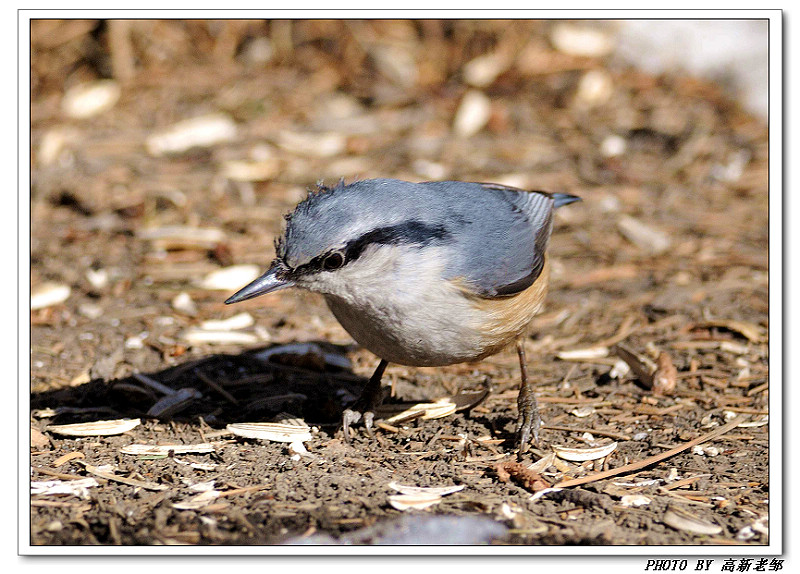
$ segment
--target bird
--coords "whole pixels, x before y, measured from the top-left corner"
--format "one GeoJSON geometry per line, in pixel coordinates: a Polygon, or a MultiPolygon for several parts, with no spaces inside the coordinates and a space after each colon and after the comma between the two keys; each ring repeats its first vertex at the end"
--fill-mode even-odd
{"type": "Polygon", "coordinates": [[[381,360],[358,399],[342,413],[343,436],[349,443],[351,427],[361,421],[371,437],[375,411],[382,401],[381,380],[388,363],[431,367],[479,361],[515,343],[520,365],[521,381],[517,404],[516,443],[521,454],[532,439],[537,445],[541,420],[522,341],[529,335],[531,321],[543,306],[548,284],[550,264],[546,253],[553,226],[553,210],[581,199],[575,195],[524,190],[493,183],[452,181],[412,182],[385,178],[358,180],[329,187],[320,183],[286,218],[285,230],[275,241],[276,258],[264,273],[224,301],[228,305],[294,286],[322,295],[333,315],[358,344],[375,354],[381,360]]]}

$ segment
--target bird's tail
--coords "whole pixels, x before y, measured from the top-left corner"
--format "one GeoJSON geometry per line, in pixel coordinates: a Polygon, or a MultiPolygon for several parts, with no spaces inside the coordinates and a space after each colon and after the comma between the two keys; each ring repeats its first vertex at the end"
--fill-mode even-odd
{"type": "Polygon", "coordinates": [[[552,193],[551,195],[554,200],[554,207],[557,208],[578,201],[583,201],[580,197],[568,194],[558,193],[552,193]]]}

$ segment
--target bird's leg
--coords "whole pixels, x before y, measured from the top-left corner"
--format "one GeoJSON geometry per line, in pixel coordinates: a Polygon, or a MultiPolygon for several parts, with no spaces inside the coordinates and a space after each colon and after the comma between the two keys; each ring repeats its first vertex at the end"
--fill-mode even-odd
{"type": "Polygon", "coordinates": [[[517,340],[516,346],[520,364],[521,378],[521,383],[518,398],[518,418],[516,431],[518,440],[519,454],[525,452],[529,439],[533,434],[533,444],[538,445],[538,434],[541,422],[537,402],[532,383],[528,380],[527,366],[523,340],[521,338],[517,340]]]}
{"type": "Polygon", "coordinates": [[[350,439],[350,426],[360,421],[363,415],[364,425],[370,437],[374,436],[372,431],[374,416],[374,412],[382,402],[381,380],[387,365],[388,361],[382,359],[359,397],[353,405],[344,411],[342,421],[344,438],[347,443],[350,439]]]}

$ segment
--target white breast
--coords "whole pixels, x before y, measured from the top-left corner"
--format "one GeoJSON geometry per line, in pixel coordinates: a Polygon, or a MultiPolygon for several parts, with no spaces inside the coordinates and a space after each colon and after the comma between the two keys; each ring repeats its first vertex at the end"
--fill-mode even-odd
{"type": "Polygon", "coordinates": [[[407,246],[381,246],[367,257],[352,262],[327,280],[323,293],[330,309],[342,325],[359,344],[387,361],[411,366],[437,366],[474,360],[485,354],[487,342],[482,331],[481,312],[457,287],[441,278],[442,248],[429,246],[422,250],[407,246]]]}

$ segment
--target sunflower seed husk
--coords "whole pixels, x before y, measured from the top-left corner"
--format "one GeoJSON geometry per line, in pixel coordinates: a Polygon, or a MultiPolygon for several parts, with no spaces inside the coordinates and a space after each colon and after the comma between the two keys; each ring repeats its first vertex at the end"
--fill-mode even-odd
{"type": "Polygon", "coordinates": [[[630,495],[625,495],[621,497],[621,504],[626,507],[637,507],[646,505],[650,504],[651,500],[649,497],[639,494],[632,494],[630,495]]]}
{"type": "Polygon", "coordinates": [[[599,347],[595,347],[569,350],[558,353],[557,357],[562,360],[571,360],[573,361],[588,360],[607,357],[609,353],[608,347],[603,346],[599,347]]]}
{"type": "Polygon", "coordinates": [[[37,481],[31,482],[31,495],[72,495],[84,499],[89,498],[88,488],[100,485],[94,478],[89,477],[84,479],[63,481],[61,480],[37,481]]]}
{"type": "Polygon", "coordinates": [[[573,462],[580,462],[600,459],[606,457],[616,449],[618,445],[617,441],[606,445],[590,448],[576,448],[557,446],[553,446],[553,450],[559,458],[573,462]]]}
{"type": "Polygon", "coordinates": [[[68,299],[71,293],[71,289],[68,285],[56,283],[45,283],[35,288],[31,291],[30,302],[31,310],[35,310],[56,305],[62,303],[68,299]]]}
{"type": "Polygon", "coordinates": [[[428,494],[421,494],[407,495],[403,494],[397,495],[390,495],[388,498],[391,506],[398,510],[422,510],[439,503],[442,499],[440,495],[427,493],[428,494]]]}
{"type": "Polygon", "coordinates": [[[237,436],[248,438],[267,440],[275,442],[284,442],[289,443],[309,441],[312,439],[311,431],[307,425],[300,425],[280,423],[235,423],[227,425],[227,429],[237,436]]]}
{"type": "Polygon", "coordinates": [[[393,407],[401,407],[406,406],[407,408],[382,420],[390,424],[394,424],[403,422],[417,418],[427,419],[426,420],[442,418],[456,412],[458,406],[451,401],[449,397],[445,397],[434,402],[428,403],[419,403],[408,406],[406,405],[386,405],[386,409],[381,409],[385,412],[393,407]]]}
{"type": "Polygon", "coordinates": [[[112,80],[101,80],[76,85],[67,90],[62,101],[62,108],[69,117],[76,118],[87,118],[111,109],[117,102],[121,94],[121,89],[118,83],[112,80]]]}
{"type": "Polygon", "coordinates": [[[402,485],[395,482],[390,482],[388,486],[404,495],[423,495],[427,494],[432,495],[442,496],[463,490],[466,485],[461,485],[438,487],[422,487],[402,485]]]}
{"type": "Polygon", "coordinates": [[[260,339],[255,335],[251,333],[222,330],[189,329],[181,334],[181,338],[188,343],[199,344],[256,344],[260,339]]]}
{"type": "Polygon", "coordinates": [[[49,425],[45,430],[65,436],[107,436],[118,435],[133,429],[141,423],[140,419],[123,419],[96,421],[85,423],[79,423],[60,425],[49,425]]]}
{"type": "Polygon", "coordinates": [[[243,264],[244,265],[235,265],[216,270],[206,275],[199,283],[199,287],[209,290],[233,290],[238,289],[251,282],[259,276],[260,270],[259,266],[243,264]]]}
{"type": "Polygon", "coordinates": [[[120,452],[124,454],[144,456],[150,455],[152,456],[173,454],[202,453],[210,453],[215,451],[215,446],[211,443],[200,443],[191,445],[183,445],[179,444],[173,445],[157,445],[131,444],[120,449],[120,452]]]}
{"type": "Polygon", "coordinates": [[[235,138],[237,131],[236,123],[229,116],[219,113],[192,118],[174,124],[166,129],[147,138],[145,145],[147,150],[151,155],[156,156],[183,152],[196,147],[210,147],[218,143],[229,141],[235,138]]]}
{"type": "Polygon", "coordinates": [[[246,312],[241,312],[226,319],[216,320],[208,320],[201,323],[200,328],[204,330],[215,331],[228,331],[247,328],[254,324],[253,316],[246,312]]]}
{"type": "Polygon", "coordinates": [[[695,534],[712,535],[718,534],[724,530],[720,526],[704,520],[682,509],[675,507],[670,507],[665,513],[663,519],[664,523],[678,530],[690,532],[695,534]]]}

